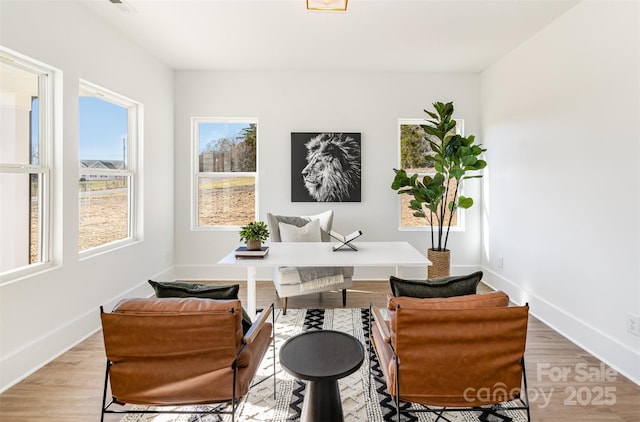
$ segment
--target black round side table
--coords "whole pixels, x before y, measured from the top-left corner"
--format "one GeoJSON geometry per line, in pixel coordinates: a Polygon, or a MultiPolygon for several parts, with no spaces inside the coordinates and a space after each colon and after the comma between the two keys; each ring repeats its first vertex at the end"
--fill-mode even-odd
{"type": "Polygon", "coordinates": [[[304,332],[287,340],[281,347],[279,356],[281,365],[285,371],[298,378],[309,381],[306,388],[301,417],[301,421],[305,422],[318,421],[326,422],[331,421],[343,421],[343,415],[338,380],[355,372],[362,364],[364,360],[364,348],[358,339],[346,333],[332,330],[320,330],[304,332]]]}

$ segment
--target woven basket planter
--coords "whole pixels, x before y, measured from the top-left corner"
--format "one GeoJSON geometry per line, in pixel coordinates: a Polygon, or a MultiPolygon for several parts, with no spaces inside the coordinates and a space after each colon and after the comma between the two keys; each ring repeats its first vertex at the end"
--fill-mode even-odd
{"type": "Polygon", "coordinates": [[[444,277],[450,275],[450,250],[438,251],[429,248],[427,252],[427,257],[432,263],[432,265],[428,267],[427,277],[430,278],[444,277]]]}

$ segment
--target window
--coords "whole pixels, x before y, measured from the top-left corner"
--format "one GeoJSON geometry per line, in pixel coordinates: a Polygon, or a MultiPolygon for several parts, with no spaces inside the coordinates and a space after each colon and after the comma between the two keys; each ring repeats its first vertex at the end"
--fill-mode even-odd
{"type": "Polygon", "coordinates": [[[0,240],[0,274],[6,274],[50,261],[50,198],[52,174],[51,168],[52,162],[51,157],[53,141],[52,120],[53,70],[0,48],[0,240]]]}
{"type": "MultiPolygon", "coordinates": [[[[428,174],[431,175],[436,173],[433,167],[433,162],[427,163],[424,157],[431,153],[431,148],[426,140],[427,135],[421,126],[425,124],[425,119],[399,119],[399,126],[400,161],[399,168],[405,169],[408,175],[416,173],[421,177],[428,174]]],[[[413,216],[413,211],[409,207],[409,202],[412,198],[408,195],[398,195],[400,198],[400,228],[409,230],[422,229],[429,227],[430,225],[425,218],[413,216]]],[[[462,214],[457,209],[455,213],[452,217],[451,228],[453,230],[462,226],[462,214]]],[[[464,129],[464,121],[460,119],[456,119],[456,133],[463,135],[464,129]]],[[[450,187],[449,192],[455,191],[455,185],[450,187]]],[[[451,193],[447,201],[453,200],[453,193],[451,193]]],[[[458,195],[462,194],[462,185],[458,193],[458,195]]],[[[448,211],[444,216],[448,219],[448,211]]],[[[455,184],[455,179],[451,183],[455,184]]]]}
{"type": "Polygon", "coordinates": [[[194,194],[193,207],[193,227],[209,228],[239,227],[257,219],[257,119],[215,119],[193,118],[193,165],[194,171],[193,190],[194,194]]]}
{"type": "Polygon", "coordinates": [[[50,261],[50,206],[52,151],[52,103],[53,93],[52,70],[25,58],[0,48],[0,240],[0,274],[5,274],[50,261]]]}
{"type": "Polygon", "coordinates": [[[135,159],[138,123],[141,106],[133,101],[83,81],[80,85],[79,108],[79,157],[80,177],[78,185],[79,191],[79,251],[84,251],[134,238],[135,228],[134,196],[135,188],[135,159]]]}

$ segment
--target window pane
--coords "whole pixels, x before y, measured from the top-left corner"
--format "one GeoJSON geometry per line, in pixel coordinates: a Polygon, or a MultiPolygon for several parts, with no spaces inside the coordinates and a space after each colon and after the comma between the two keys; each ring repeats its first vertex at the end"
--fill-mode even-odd
{"type": "Polygon", "coordinates": [[[50,211],[42,207],[49,202],[47,198],[48,190],[41,188],[48,185],[49,163],[41,153],[51,148],[50,133],[40,133],[41,128],[46,127],[45,120],[51,111],[38,109],[46,102],[41,102],[39,98],[48,98],[51,94],[48,82],[47,70],[3,51],[3,55],[11,56],[11,61],[0,60],[0,164],[7,164],[0,169],[0,236],[2,240],[0,248],[0,273],[8,272],[35,264],[46,262],[48,258],[46,246],[50,236],[44,223],[50,211]]]}
{"type": "MultiPolygon", "coordinates": [[[[415,173],[430,173],[435,172],[433,162],[427,162],[425,156],[433,154],[433,152],[427,140],[428,137],[440,144],[436,137],[431,137],[427,134],[419,123],[400,123],[400,166],[407,171],[408,174],[415,173]]],[[[457,118],[456,123],[455,133],[462,134],[463,121],[457,118]]]]}
{"type": "Polygon", "coordinates": [[[135,163],[131,161],[136,145],[136,121],[129,121],[137,118],[137,104],[117,94],[109,92],[82,80],[80,84],[79,109],[79,164],[80,168],[79,195],[80,210],[79,227],[79,252],[111,243],[132,238],[134,225],[133,218],[135,214],[133,209],[134,199],[131,195],[135,178],[135,163]]]}
{"type": "Polygon", "coordinates": [[[427,135],[420,125],[416,124],[401,124],[400,151],[401,160],[400,163],[401,168],[405,169],[409,173],[426,173],[433,172],[433,162],[427,163],[424,156],[431,154],[432,151],[426,137],[427,135]]]}
{"type": "Polygon", "coordinates": [[[198,143],[199,165],[199,172],[256,172],[256,153],[257,125],[253,123],[209,123],[199,123],[198,130],[199,136],[198,143]]]}
{"type": "Polygon", "coordinates": [[[0,236],[2,240],[0,248],[0,273],[36,263],[41,262],[40,232],[41,226],[40,193],[41,181],[37,174],[21,174],[1,173],[0,178],[0,236]]]}
{"type": "Polygon", "coordinates": [[[33,97],[31,105],[31,117],[30,140],[30,145],[31,149],[30,154],[31,164],[38,165],[40,161],[39,158],[39,136],[40,120],[39,116],[40,112],[39,107],[40,103],[38,97],[33,97]]]}
{"type": "MultiPolygon", "coordinates": [[[[425,156],[432,154],[433,152],[427,140],[428,136],[421,125],[427,122],[414,123],[407,121],[400,124],[400,167],[404,169],[408,175],[417,173],[421,175],[435,173],[434,163],[425,161],[425,156]]],[[[427,219],[413,216],[413,210],[408,207],[410,202],[413,198],[408,195],[399,195],[401,199],[401,226],[406,227],[422,227],[430,225],[427,219]]],[[[447,203],[451,202],[454,198],[455,183],[455,179],[451,181],[447,203]]],[[[463,120],[456,120],[456,133],[462,134],[463,120]]],[[[451,222],[451,227],[456,227],[458,224],[458,211],[453,216],[451,222]]],[[[445,212],[445,226],[450,216],[450,213],[447,208],[445,212]]],[[[437,220],[431,224],[438,225],[437,220]]]]}
{"type": "Polygon", "coordinates": [[[129,192],[129,177],[118,176],[94,175],[92,176],[85,176],[86,180],[81,180],[79,184],[80,196],[80,206],[79,251],[124,239],[129,238],[129,206],[128,202],[129,192]]]}
{"type": "Polygon", "coordinates": [[[129,125],[127,108],[96,97],[81,96],[79,106],[79,155],[82,167],[95,168],[120,169],[128,169],[127,152],[128,129],[129,125]]]}
{"type": "Polygon", "coordinates": [[[32,101],[39,96],[39,75],[4,63],[0,63],[0,162],[16,164],[37,164],[39,115],[38,110],[38,101],[32,101]]]}
{"type": "Polygon", "coordinates": [[[199,178],[198,183],[198,226],[241,226],[255,220],[255,177],[221,177],[217,178],[199,178]]]}

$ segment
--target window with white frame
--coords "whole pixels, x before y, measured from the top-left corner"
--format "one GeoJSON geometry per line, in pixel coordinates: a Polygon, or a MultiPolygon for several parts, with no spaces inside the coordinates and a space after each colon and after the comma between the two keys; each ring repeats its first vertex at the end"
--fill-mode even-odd
{"type": "Polygon", "coordinates": [[[192,140],[193,156],[193,228],[236,228],[255,220],[257,216],[257,151],[258,123],[256,119],[237,119],[193,118],[192,140]]]}
{"type": "Polygon", "coordinates": [[[79,243],[78,248],[81,252],[108,245],[114,246],[123,241],[135,239],[135,212],[134,208],[136,187],[136,153],[141,104],[85,81],[81,81],[79,93],[79,200],[79,243]]]}
{"type": "MultiPolygon", "coordinates": [[[[426,123],[424,119],[399,119],[399,168],[405,169],[408,175],[417,174],[421,177],[435,174],[434,163],[426,161],[424,157],[432,153],[431,149],[427,140],[427,135],[422,126],[426,123]]],[[[408,204],[412,198],[410,195],[398,195],[400,204],[400,229],[409,230],[422,230],[431,226],[425,217],[415,217],[408,204]]],[[[458,208],[452,217],[450,226],[452,230],[459,229],[462,225],[463,216],[458,208]]],[[[464,136],[464,121],[456,118],[456,133],[464,136]]],[[[447,199],[447,203],[453,200],[455,186],[449,186],[450,197],[447,199]]],[[[447,210],[444,218],[448,221],[449,213],[447,210]]],[[[457,193],[462,194],[462,185],[457,193]]],[[[455,184],[455,178],[450,182],[455,184]]]]}
{"type": "Polygon", "coordinates": [[[52,124],[53,70],[28,59],[0,48],[0,240],[0,274],[6,274],[50,261],[50,198],[52,175],[52,158],[53,135],[52,124]]]}

